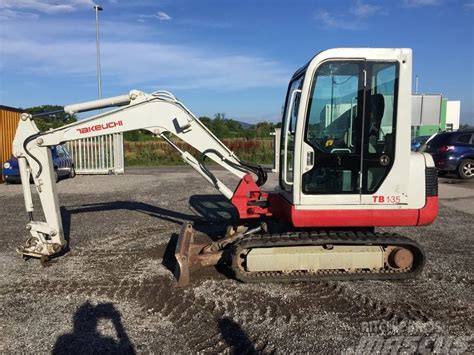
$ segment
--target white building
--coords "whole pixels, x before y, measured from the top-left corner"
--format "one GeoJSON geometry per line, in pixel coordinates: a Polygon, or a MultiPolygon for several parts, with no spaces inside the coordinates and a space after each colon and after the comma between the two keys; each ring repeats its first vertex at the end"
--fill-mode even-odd
{"type": "Polygon", "coordinates": [[[446,112],[446,131],[454,131],[459,129],[460,119],[460,110],[461,102],[459,101],[447,101],[446,112]]]}

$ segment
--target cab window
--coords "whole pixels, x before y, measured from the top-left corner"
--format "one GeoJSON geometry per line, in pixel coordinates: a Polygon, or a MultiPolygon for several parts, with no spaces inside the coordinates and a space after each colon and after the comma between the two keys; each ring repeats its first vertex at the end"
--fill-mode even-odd
{"type": "Polygon", "coordinates": [[[371,194],[376,191],[388,174],[395,158],[395,138],[396,116],[396,106],[398,82],[398,65],[395,63],[382,63],[374,62],[369,64],[369,73],[371,73],[370,84],[370,91],[367,96],[368,107],[367,120],[365,132],[366,137],[364,150],[363,183],[363,193],[371,194]]]}

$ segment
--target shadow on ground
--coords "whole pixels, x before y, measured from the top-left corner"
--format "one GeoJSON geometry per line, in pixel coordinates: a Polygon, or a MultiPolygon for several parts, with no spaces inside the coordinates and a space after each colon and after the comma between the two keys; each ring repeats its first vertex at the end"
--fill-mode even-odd
{"type": "MultiPolygon", "coordinates": [[[[193,229],[204,234],[212,240],[220,239],[224,234],[227,225],[238,220],[238,215],[234,206],[223,195],[192,195],[189,200],[189,206],[196,214],[188,214],[136,201],[116,201],[75,206],[61,207],[61,214],[64,234],[67,244],[67,246],[62,253],[57,255],[63,255],[69,252],[71,223],[71,216],[75,214],[80,214],[107,211],[126,210],[143,213],[155,218],[180,225],[186,222],[193,222],[193,229]]],[[[176,267],[176,263],[174,255],[179,234],[173,233],[170,238],[163,256],[163,265],[174,273],[176,267]]],[[[220,272],[228,276],[228,269],[219,268],[220,272]]]]}
{"type": "MultiPolygon", "coordinates": [[[[156,218],[180,225],[186,221],[194,222],[194,228],[200,231],[201,226],[220,222],[230,222],[238,219],[238,215],[234,206],[222,195],[192,195],[189,200],[189,205],[196,214],[187,214],[160,207],[155,206],[145,203],[134,201],[118,201],[90,204],[86,204],[78,206],[61,207],[61,215],[63,222],[63,227],[66,240],[69,240],[70,231],[71,215],[78,214],[104,211],[127,210],[140,212],[156,218]]],[[[202,232],[207,232],[207,230],[202,230],[202,232]]]]}
{"type": "Polygon", "coordinates": [[[219,329],[223,338],[226,343],[232,350],[232,354],[256,354],[257,352],[253,343],[245,332],[238,323],[229,318],[226,317],[219,319],[218,323],[219,329]]]}
{"type": "Polygon", "coordinates": [[[74,316],[74,324],[72,333],[63,334],[57,338],[52,354],[135,354],[135,349],[123,326],[120,313],[112,303],[103,303],[95,306],[88,302],[79,307],[74,316]],[[101,334],[98,328],[99,320],[110,321],[115,331],[115,337],[105,335],[101,334]]]}

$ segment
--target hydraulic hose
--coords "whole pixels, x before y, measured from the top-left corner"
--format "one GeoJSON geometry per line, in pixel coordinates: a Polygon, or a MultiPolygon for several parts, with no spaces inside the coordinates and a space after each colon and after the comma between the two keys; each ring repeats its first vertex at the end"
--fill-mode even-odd
{"type": "Polygon", "coordinates": [[[25,140],[23,144],[23,147],[27,155],[28,155],[37,163],[39,168],[38,171],[38,172],[35,177],[38,179],[42,172],[42,165],[38,159],[30,153],[28,149],[27,148],[27,144],[33,140],[39,137],[42,133],[40,132],[30,136],[26,139],[25,140]]]}
{"type": "Polygon", "coordinates": [[[259,165],[239,160],[240,165],[231,161],[223,156],[221,153],[213,149],[208,149],[202,153],[200,161],[200,165],[208,176],[214,181],[216,180],[215,176],[205,167],[205,160],[210,153],[215,155],[227,164],[237,170],[241,171],[245,173],[252,172],[258,177],[256,183],[258,187],[264,185],[268,177],[266,171],[259,165]]]}

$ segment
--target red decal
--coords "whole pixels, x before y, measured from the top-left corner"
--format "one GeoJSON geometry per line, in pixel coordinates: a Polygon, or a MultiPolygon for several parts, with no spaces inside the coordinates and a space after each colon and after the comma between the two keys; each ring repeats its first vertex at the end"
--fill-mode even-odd
{"type": "Polygon", "coordinates": [[[385,201],[385,200],[384,196],[379,196],[375,195],[373,196],[372,196],[374,204],[375,203],[384,203],[385,201]]]}
{"type": "Polygon", "coordinates": [[[400,196],[387,196],[387,202],[393,204],[398,204],[402,201],[401,200],[400,196]]]}
{"type": "Polygon", "coordinates": [[[372,196],[374,204],[375,203],[380,203],[397,204],[401,203],[401,197],[399,196],[379,196],[376,195],[372,196]]]}
{"type": "Polygon", "coordinates": [[[103,124],[99,124],[87,127],[82,128],[78,128],[76,129],[80,134],[84,134],[98,131],[117,127],[118,126],[123,126],[123,124],[122,120],[117,120],[119,121],[113,121],[103,124]]]}

